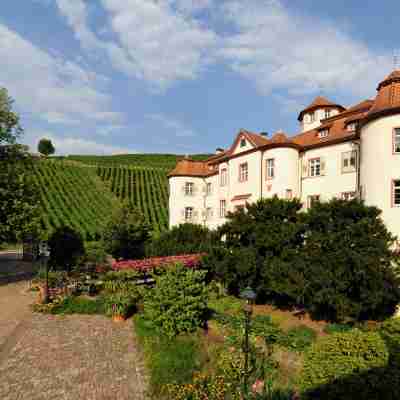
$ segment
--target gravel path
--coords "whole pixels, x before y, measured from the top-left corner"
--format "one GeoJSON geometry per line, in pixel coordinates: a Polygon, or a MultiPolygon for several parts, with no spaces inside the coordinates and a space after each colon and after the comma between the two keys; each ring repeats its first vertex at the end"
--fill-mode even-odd
{"type": "Polygon", "coordinates": [[[137,348],[131,321],[116,324],[106,317],[74,315],[66,317],[34,314],[30,311],[29,304],[33,302],[36,295],[26,291],[27,282],[19,282],[0,286],[0,400],[47,400],[51,399],[64,400],[105,400],[118,399],[122,400],[135,399],[140,400],[145,398],[145,375],[140,353],[137,348]]]}

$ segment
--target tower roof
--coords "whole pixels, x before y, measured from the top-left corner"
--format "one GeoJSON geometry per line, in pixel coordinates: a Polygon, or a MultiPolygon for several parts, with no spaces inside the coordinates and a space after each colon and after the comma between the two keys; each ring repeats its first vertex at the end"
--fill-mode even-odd
{"type": "Polygon", "coordinates": [[[329,100],[324,97],[320,96],[317,96],[311,104],[304,109],[299,113],[298,120],[300,121],[302,120],[305,113],[313,111],[319,108],[329,107],[332,108],[340,108],[342,111],[346,109],[344,107],[329,100]]]}
{"type": "Polygon", "coordinates": [[[390,114],[393,112],[400,112],[400,70],[395,70],[389,75],[378,85],[377,90],[378,92],[375,99],[373,104],[366,117],[367,121],[374,119],[382,115],[386,114],[390,114]]]}

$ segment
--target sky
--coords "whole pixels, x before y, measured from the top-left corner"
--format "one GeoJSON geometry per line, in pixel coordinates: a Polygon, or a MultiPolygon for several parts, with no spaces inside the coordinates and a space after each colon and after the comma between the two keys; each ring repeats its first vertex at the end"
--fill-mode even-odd
{"type": "Polygon", "coordinates": [[[36,151],[39,138],[46,137],[53,141],[58,154],[109,154],[155,152],[186,154],[214,152],[216,147],[228,148],[240,129],[272,134],[281,129],[291,136],[299,131],[297,116],[316,96],[322,95],[340,104],[347,106],[375,96],[377,84],[394,69],[394,53],[400,54],[398,23],[400,4],[399,0],[338,0],[331,2],[311,0],[14,0],[3,2],[0,13],[0,86],[6,87],[15,101],[14,106],[20,115],[25,134],[21,141],[36,151]]]}

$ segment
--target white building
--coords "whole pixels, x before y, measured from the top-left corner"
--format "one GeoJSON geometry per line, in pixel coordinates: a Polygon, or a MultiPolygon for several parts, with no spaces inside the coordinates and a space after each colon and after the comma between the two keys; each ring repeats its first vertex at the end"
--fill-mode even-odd
{"type": "Polygon", "coordinates": [[[237,135],[232,145],[226,150],[218,149],[214,156],[203,162],[182,159],[169,174],[170,193],[169,206],[171,227],[186,222],[198,223],[214,228],[224,223],[226,213],[251,202],[276,195],[281,198],[298,197],[307,208],[314,200],[324,201],[336,197],[348,199],[358,195],[369,205],[377,206],[383,211],[382,218],[393,233],[400,237],[400,70],[393,72],[379,84],[376,99],[363,101],[347,109],[324,98],[318,96],[312,104],[300,112],[298,117],[301,127],[301,133],[289,137],[282,132],[277,132],[271,137],[242,130],[237,135]]]}

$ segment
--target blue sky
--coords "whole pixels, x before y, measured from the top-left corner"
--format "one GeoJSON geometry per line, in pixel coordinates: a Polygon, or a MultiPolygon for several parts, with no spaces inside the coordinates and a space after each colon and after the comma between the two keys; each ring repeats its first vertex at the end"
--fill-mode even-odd
{"type": "Polygon", "coordinates": [[[48,137],[53,140],[59,154],[107,154],[129,152],[159,152],[184,153],[213,152],[217,146],[228,147],[240,128],[271,133],[281,129],[291,135],[298,132],[297,113],[318,95],[323,95],[345,106],[374,96],[377,83],[393,69],[393,52],[400,51],[398,21],[400,2],[392,0],[378,2],[374,0],[324,2],[312,0],[21,0],[5,1],[0,12],[0,54],[2,62],[0,85],[8,89],[21,116],[25,134],[23,141],[35,149],[39,138],[48,137]]]}

